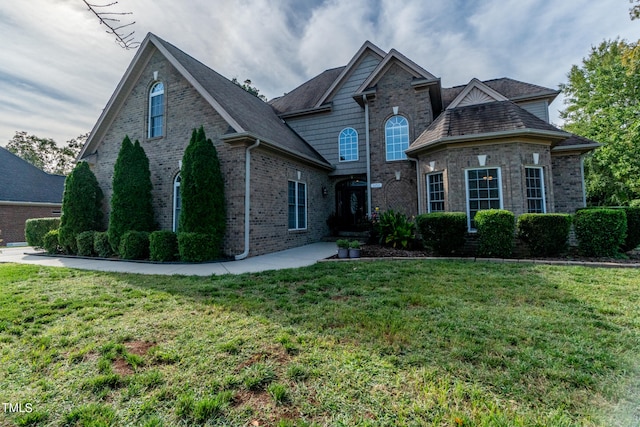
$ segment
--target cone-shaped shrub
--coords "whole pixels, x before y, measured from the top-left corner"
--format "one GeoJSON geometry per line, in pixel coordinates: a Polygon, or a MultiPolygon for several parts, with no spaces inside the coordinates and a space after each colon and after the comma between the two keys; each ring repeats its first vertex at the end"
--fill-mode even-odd
{"type": "Polygon", "coordinates": [[[101,228],[102,218],[101,204],[103,195],[96,178],[86,162],[80,162],[66,179],[62,207],[62,215],[60,220],[59,241],[64,251],[71,253],[76,253],[77,249],[76,236],[83,231],[97,230],[101,228]]]}
{"type": "Polygon", "coordinates": [[[111,207],[108,231],[109,241],[114,251],[118,252],[121,236],[128,231],[152,231],[155,227],[151,193],[152,187],[150,176],[149,161],[143,149],[137,139],[133,145],[127,135],[124,139],[114,167],[113,186],[113,194],[111,200],[111,207]]]}

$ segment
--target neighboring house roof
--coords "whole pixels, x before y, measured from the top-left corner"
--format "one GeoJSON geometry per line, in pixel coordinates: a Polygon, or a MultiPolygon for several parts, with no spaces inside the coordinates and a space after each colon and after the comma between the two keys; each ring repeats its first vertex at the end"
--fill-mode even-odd
{"type": "Polygon", "coordinates": [[[279,114],[299,112],[305,111],[313,108],[320,100],[323,95],[343,71],[346,67],[345,66],[327,70],[284,95],[278,98],[273,99],[269,103],[276,111],[279,114]]]}
{"type": "Polygon", "coordinates": [[[0,163],[2,166],[2,172],[0,175],[0,202],[43,203],[61,204],[64,188],[65,176],[48,174],[15,155],[3,147],[0,147],[0,163]]]}
{"type": "Polygon", "coordinates": [[[153,47],[157,48],[178,71],[225,120],[230,126],[229,134],[244,134],[261,140],[265,144],[290,153],[330,169],[330,164],[313,148],[284,123],[269,105],[171,44],[150,33],[148,33],[139,50],[93,130],[79,157],[83,158],[93,153],[110,123],[125,100],[147,59],[154,51],[153,47]]]}

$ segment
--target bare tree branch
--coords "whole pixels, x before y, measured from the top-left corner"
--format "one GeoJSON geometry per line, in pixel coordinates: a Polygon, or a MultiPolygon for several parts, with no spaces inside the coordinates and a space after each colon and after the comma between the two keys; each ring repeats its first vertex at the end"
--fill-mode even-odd
{"type": "Polygon", "coordinates": [[[107,27],[107,33],[115,36],[116,42],[123,48],[128,50],[137,48],[141,43],[134,40],[135,30],[128,33],[120,31],[123,29],[136,23],[135,21],[121,25],[116,25],[121,21],[115,16],[131,15],[133,12],[114,12],[108,11],[102,12],[97,8],[108,8],[119,3],[116,1],[111,3],[99,5],[100,4],[92,4],[84,0],[82,0],[90,11],[99,19],[100,23],[107,27]]]}

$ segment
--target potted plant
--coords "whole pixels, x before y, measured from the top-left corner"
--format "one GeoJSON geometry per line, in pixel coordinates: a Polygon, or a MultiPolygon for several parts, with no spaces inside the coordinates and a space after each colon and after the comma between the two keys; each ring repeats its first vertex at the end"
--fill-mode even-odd
{"type": "Polygon", "coordinates": [[[356,240],[349,242],[349,258],[360,258],[361,249],[360,248],[360,242],[356,240]]]}
{"type": "Polygon", "coordinates": [[[340,239],[336,241],[336,242],[338,249],[338,258],[348,258],[349,256],[349,241],[344,239],[340,239]]]}

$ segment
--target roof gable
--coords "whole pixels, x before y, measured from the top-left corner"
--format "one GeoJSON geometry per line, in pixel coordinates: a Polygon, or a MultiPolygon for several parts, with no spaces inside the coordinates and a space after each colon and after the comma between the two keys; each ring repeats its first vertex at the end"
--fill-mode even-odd
{"type": "Polygon", "coordinates": [[[66,176],[49,174],[41,170],[0,146],[0,163],[2,166],[2,172],[0,175],[0,202],[50,203],[61,204],[65,180],[66,176]]]}
{"type": "Polygon", "coordinates": [[[504,96],[478,80],[479,79],[473,78],[462,91],[451,103],[446,109],[450,109],[467,106],[499,101],[507,101],[508,99],[504,96]]]}

